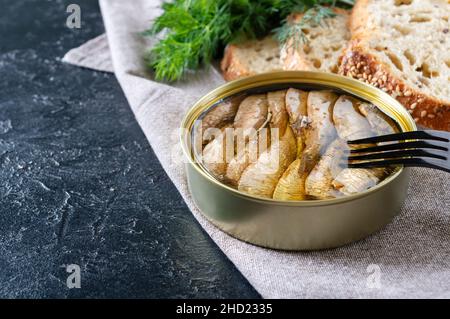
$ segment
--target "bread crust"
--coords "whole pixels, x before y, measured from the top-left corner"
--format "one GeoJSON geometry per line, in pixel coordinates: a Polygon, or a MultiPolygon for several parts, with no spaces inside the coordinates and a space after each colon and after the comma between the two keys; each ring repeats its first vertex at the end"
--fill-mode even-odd
{"type": "MultiPolygon", "coordinates": [[[[403,105],[407,108],[417,124],[438,130],[445,130],[450,131],[450,104],[428,95],[424,94],[412,87],[396,76],[390,71],[390,67],[381,61],[375,56],[366,50],[360,43],[361,42],[358,38],[354,38],[343,52],[340,61],[340,66],[339,73],[365,82],[379,88],[394,97],[403,105]]],[[[366,2],[363,0],[356,3],[366,2]]]]}
{"type": "Polygon", "coordinates": [[[231,81],[240,78],[252,75],[246,67],[241,63],[239,58],[236,57],[236,50],[239,48],[233,44],[228,44],[225,49],[224,56],[221,62],[221,68],[223,76],[226,81],[231,81]]]}

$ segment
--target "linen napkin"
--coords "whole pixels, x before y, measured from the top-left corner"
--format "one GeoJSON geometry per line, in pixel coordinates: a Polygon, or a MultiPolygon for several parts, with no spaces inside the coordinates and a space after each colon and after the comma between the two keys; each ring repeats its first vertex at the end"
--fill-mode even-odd
{"type": "Polygon", "coordinates": [[[100,0],[106,33],[67,53],[63,61],[80,66],[108,72],[114,72],[139,123],[162,166],[181,194],[197,220],[219,247],[264,298],[450,298],[450,216],[449,175],[428,169],[414,169],[407,200],[400,214],[385,229],[359,242],[332,250],[308,252],[285,252],[261,248],[242,242],[227,235],[209,223],[194,204],[188,189],[182,162],[174,161],[178,151],[173,149],[173,145],[178,143],[178,127],[184,114],[197,98],[224,82],[215,68],[211,67],[188,76],[186,80],[168,85],[154,81],[143,60],[144,52],[153,45],[155,40],[142,37],[140,33],[149,27],[153,19],[161,13],[160,0],[100,0]]]}

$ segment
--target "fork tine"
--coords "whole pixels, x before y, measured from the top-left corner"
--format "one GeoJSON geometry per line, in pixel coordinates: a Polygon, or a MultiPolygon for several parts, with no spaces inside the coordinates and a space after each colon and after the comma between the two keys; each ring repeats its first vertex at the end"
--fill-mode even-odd
{"type": "Polygon", "coordinates": [[[436,141],[412,141],[414,142],[394,143],[377,146],[373,146],[364,148],[355,149],[351,149],[349,153],[355,154],[359,153],[378,152],[396,150],[400,150],[416,148],[434,149],[437,150],[448,151],[448,144],[444,142],[436,141]]]}
{"type": "Polygon", "coordinates": [[[348,161],[374,160],[375,159],[390,159],[414,156],[422,157],[426,157],[446,160],[445,152],[437,151],[428,151],[420,149],[411,149],[409,150],[404,150],[388,152],[373,153],[362,155],[355,155],[348,157],[348,161]]]}
{"type": "Polygon", "coordinates": [[[396,166],[400,165],[408,167],[416,167],[420,166],[438,169],[448,172],[450,172],[450,168],[449,161],[446,161],[438,159],[428,158],[430,159],[418,158],[407,158],[403,159],[392,159],[375,161],[367,162],[362,162],[354,164],[352,163],[347,165],[350,168],[372,168],[392,166],[396,166]]]}
{"type": "Polygon", "coordinates": [[[366,138],[354,140],[352,141],[348,141],[348,144],[354,145],[355,144],[367,144],[383,142],[398,141],[406,140],[411,139],[422,139],[449,142],[449,139],[445,133],[436,131],[429,130],[427,131],[415,131],[399,133],[385,135],[366,138]]]}

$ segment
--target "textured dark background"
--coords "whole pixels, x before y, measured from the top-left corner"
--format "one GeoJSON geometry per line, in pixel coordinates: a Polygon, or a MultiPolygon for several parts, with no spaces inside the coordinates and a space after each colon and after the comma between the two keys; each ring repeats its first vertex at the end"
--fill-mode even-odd
{"type": "Polygon", "coordinates": [[[251,298],[259,296],[196,222],[159,164],[135,120],[113,75],[73,67],[59,62],[64,52],[105,31],[96,0],[50,1],[35,0],[19,1],[0,0],[0,277],[0,297],[63,298],[71,297],[184,298],[251,298]],[[71,30],[66,27],[66,5],[77,2],[82,8],[82,28],[71,30]],[[67,289],[66,284],[67,274],[64,267],[68,264],[78,264],[81,268],[81,289],[67,289]]]}

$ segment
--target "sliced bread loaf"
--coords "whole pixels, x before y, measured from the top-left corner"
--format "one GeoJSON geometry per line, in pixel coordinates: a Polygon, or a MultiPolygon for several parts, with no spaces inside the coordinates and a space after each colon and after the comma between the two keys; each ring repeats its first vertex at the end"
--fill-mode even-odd
{"type": "MultiPolygon", "coordinates": [[[[274,38],[270,36],[260,40],[253,40],[237,44],[231,44],[226,47],[224,57],[221,63],[221,68],[224,78],[228,81],[248,76],[272,71],[287,70],[311,70],[337,73],[338,69],[337,62],[343,48],[345,47],[350,36],[347,25],[350,13],[346,10],[335,8],[336,16],[325,20],[321,25],[305,29],[303,31],[307,40],[305,44],[300,47],[295,48],[288,42],[284,49],[280,49],[278,42],[274,38]]],[[[299,22],[303,15],[301,14],[293,14],[290,18],[292,23],[299,22]]]]}
{"type": "MultiPolygon", "coordinates": [[[[350,33],[348,29],[349,11],[341,9],[335,8],[336,16],[324,20],[320,25],[309,28],[302,29],[306,39],[305,43],[296,47],[293,44],[295,40],[289,40],[282,50],[281,59],[285,70],[306,70],[338,73],[338,60],[342,53],[343,48],[345,48],[350,37],[350,33]]],[[[290,18],[290,23],[299,23],[303,17],[303,14],[293,14],[290,18]]]]}
{"type": "Polygon", "coordinates": [[[221,68],[225,80],[229,81],[248,76],[266,72],[282,70],[282,66],[280,62],[280,50],[277,40],[270,36],[269,36],[261,40],[252,40],[237,44],[231,44],[226,47],[223,59],[221,63],[221,68]]]}
{"type": "Polygon", "coordinates": [[[450,131],[450,0],[358,0],[354,8],[350,21],[350,27],[352,34],[352,40],[344,52],[341,60],[340,73],[366,82],[378,87],[392,95],[408,108],[417,123],[432,128],[450,131]]]}

